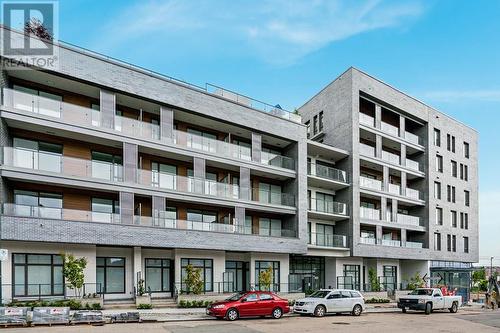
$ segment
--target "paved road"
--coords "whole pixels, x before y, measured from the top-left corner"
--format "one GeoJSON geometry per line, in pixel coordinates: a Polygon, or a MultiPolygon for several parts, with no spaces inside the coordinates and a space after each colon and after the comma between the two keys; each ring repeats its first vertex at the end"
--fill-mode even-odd
{"type": "Polygon", "coordinates": [[[9,332],[18,333],[34,332],[35,333],[57,332],[80,333],[176,333],[290,333],[294,332],[309,333],[341,331],[346,333],[353,332],[382,332],[386,333],[397,332],[409,333],[414,332],[464,333],[479,332],[483,333],[500,332],[500,312],[475,312],[463,311],[456,314],[451,314],[447,312],[434,313],[429,316],[419,313],[392,313],[364,314],[360,317],[353,317],[346,315],[335,315],[322,318],[300,317],[290,317],[279,320],[267,319],[245,319],[232,323],[224,321],[202,321],[159,323],[125,324],[116,324],[99,327],[87,326],[56,326],[51,328],[43,327],[8,329],[9,332]]]}

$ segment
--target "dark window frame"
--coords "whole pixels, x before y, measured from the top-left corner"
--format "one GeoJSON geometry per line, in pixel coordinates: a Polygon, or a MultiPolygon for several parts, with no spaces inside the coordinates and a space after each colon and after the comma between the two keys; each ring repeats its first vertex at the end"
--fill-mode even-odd
{"type": "Polygon", "coordinates": [[[146,289],[147,287],[147,276],[148,268],[160,268],[160,282],[161,290],[151,290],[152,293],[172,292],[172,286],[174,274],[174,265],[172,259],[164,258],[145,258],[144,266],[145,268],[145,276],[144,280],[146,289]],[[165,268],[169,270],[170,282],[168,286],[167,285],[167,290],[163,289],[164,283],[164,273],[165,268]],[[151,260],[157,260],[161,261],[160,266],[152,266],[147,263],[151,260]],[[164,262],[169,262],[168,266],[164,265],[164,262]]]}
{"type": "MultiPolygon", "coordinates": [[[[104,268],[104,276],[103,285],[100,286],[100,293],[105,294],[124,294],[126,291],[126,258],[124,257],[114,257],[116,256],[107,257],[97,256],[96,259],[96,276],[97,274],[97,268],[104,268]],[[107,267],[123,267],[124,274],[123,275],[123,291],[111,292],[107,292],[106,288],[107,276],[107,267]],[[123,266],[108,266],[107,264],[107,260],[105,259],[123,259],[123,266]],[[104,259],[104,265],[101,265],[97,264],[98,260],[99,259],[104,259]]],[[[97,278],[96,281],[97,283],[97,278]]]]}

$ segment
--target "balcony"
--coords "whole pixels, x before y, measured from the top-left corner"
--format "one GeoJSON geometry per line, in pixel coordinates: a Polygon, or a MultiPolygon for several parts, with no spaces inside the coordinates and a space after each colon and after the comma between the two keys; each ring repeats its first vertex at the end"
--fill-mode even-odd
{"type": "Polygon", "coordinates": [[[390,163],[400,165],[400,156],[396,154],[388,152],[389,151],[382,150],[382,159],[390,163]]]}
{"type": "Polygon", "coordinates": [[[381,244],[385,246],[400,247],[401,247],[401,241],[399,240],[386,239],[382,239],[382,243],[381,244]]]}
{"type": "Polygon", "coordinates": [[[423,248],[423,243],[419,242],[414,242],[406,241],[406,243],[405,247],[410,248],[414,248],[419,249],[423,248]]]}
{"type": "Polygon", "coordinates": [[[348,183],[347,173],[345,171],[330,167],[316,164],[309,162],[308,165],[308,175],[314,176],[322,178],[339,182],[348,183]]]}
{"type": "Polygon", "coordinates": [[[375,220],[381,220],[381,212],[380,210],[362,206],[360,208],[360,217],[364,219],[375,220]]]}
{"type": "Polygon", "coordinates": [[[406,167],[413,170],[418,171],[420,171],[420,166],[419,162],[412,160],[407,158],[406,161],[406,167]]]}
{"type": "Polygon", "coordinates": [[[22,148],[3,147],[3,164],[8,166],[29,169],[39,171],[78,177],[100,179],[108,181],[119,182],[123,181],[123,168],[121,165],[94,160],[87,160],[69,157],[54,153],[30,150],[22,148]]]}
{"type": "Polygon", "coordinates": [[[374,117],[372,117],[364,113],[360,112],[359,115],[359,123],[370,127],[375,127],[375,121],[374,117]]]}
{"type": "MultiPolygon", "coordinates": [[[[164,137],[160,135],[161,131],[159,125],[154,124],[115,115],[112,121],[105,121],[99,111],[64,102],[59,101],[10,89],[4,88],[3,92],[4,96],[3,101],[4,105],[26,113],[32,113],[51,118],[56,118],[67,124],[84,126],[89,128],[96,127],[117,132],[133,138],[139,138],[156,143],[181,147],[200,151],[220,157],[237,159],[245,161],[251,161],[251,148],[176,130],[173,133],[173,137],[164,137]]],[[[266,165],[277,167],[290,170],[295,170],[295,161],[291,158],[280,155],[263,153],[260,163],[266,165]]]]}
{"type": "Polygon", "coordinates": [[[395,126],[382,121],[381,124],[381,130],[394,136],[399,136],[399,128],[395,126]]]}
{"type": "Polygon", "coordinates": [[[331,201],[326,201],[319,199],[313,198],[309,198],[309,210],[315,212],[327,214],[339,215],[348,216],[347,208],[347,204],[339,202],[331,201]]]}
{"type": "Polygon", "coordinates": [[[416,216],[409,215],[397,213],[397,221],[398,223],[410,225],[415,226],[420,226],[420,218],[416,216]]]}
{"type": "Polygon", "coordinates": [[[360,143],[360,154],[371,157],[375,157],[375,147],[373,147],[363,143],[360,143]]]}
{"type": "Polygon", "coordinates": [[[419,146],[420,142],[419,136],[407,131],[405,133],[405,139],[410,142],[419,146]]]}
{"type": "Polygon", "coordinates": [[[375,238],[367,237],[361,237],[360,239],[360,243],[365,244],[374,245],[376,244],[376,240],[375,238]]]}
{"type": "Polygon", "coordinates": [[[347,248],[347,237],[343,235],[328,234],[320,233],[309,233],[309,245],[333,248],[347,248]]]}
{"type": "MultiPolygon", "coordinates": [[[[3,215],[8,216],[30,218],[35,218],[70,221],[132,225],[162,228],[184,230],[204,231],[237,234],[252,234],[251,228],[240,227],[233,224],[235,220],[226,219],[227,223],[223,223],[196,221],[183,220],[167,218],[168,212],[160,212],[159,217],[138,216],[134,216],[130,224],[122,222],[120,214],[109,213],[78,210],[59,208],[38,207],[5,203],[3,206],[3,215]]],[[[269,235],[279,237],[296,237],[295,230],[281,229],[276,233],[269,235]]]]}
{"type": "Polygon", "coordinates": [[[400,189],[400,185],[394,184],[389,183],[388,186],[388,192],[392,194],[399,195],[400,195],[401,191],[400,189]]]}
{"type": "Polygon", "coordinates": [[[362,176],[360,176],[360,186],[363,187],[381,191],[382,189],[382,181],[375,179],[370,178],[362,176]]]}
{"type": "Polygon", "coordinates": [[[417,200],[420,200],[420,191],[407,187],[406,190],[406,197],[417,200]]]}

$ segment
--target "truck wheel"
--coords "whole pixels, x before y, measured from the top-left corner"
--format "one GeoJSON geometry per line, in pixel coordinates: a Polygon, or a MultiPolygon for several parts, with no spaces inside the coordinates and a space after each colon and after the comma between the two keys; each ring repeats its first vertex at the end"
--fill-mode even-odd
{"type": "Polygon", "coordinates": [[[323,317],[325,314],[326,310],[324,306],[320,305],[319,305],[315,308],[314,313],[314,315],[317,317],[323,317]]]}
{"type": "Polygon", "coordinates": [[[452,313],[457,313],[458,309],[458,304],[455,302],[454,301],[451,308],[449,308],[449,311],[452,313]]]}
{"type": "Polygon", "coordinates": [[[407,312],[406,308],[403,307],[402,309],[402,313],[406,313],[407,312]]]}
{"type": "Polygon", "coordinates": [[[426,315],[430,315],[432,311],[432,304],[430,303],[426,303],[425,308],[425,313],[426,315]]]}

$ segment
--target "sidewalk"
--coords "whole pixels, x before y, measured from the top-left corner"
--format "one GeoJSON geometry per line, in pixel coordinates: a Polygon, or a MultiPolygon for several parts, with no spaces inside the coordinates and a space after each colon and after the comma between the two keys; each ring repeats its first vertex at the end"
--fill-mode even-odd
{"type": "MultiPolygon", "coordinates": [[[[157,309],[144,310],[130,309],[102,310],[103,315],[107,316],[113,314],[128,312],[139,312],[142,319],[146,321],[158,321],[162,322],[183,321],[216,320],[216,319],[205,314],[205,308],[159,308],[157,309]]],[[[397,312],[402,311],[397,308],[396,303],[386,303],[384,304],[367,304],[366,307],[365,313],[384,313],[397,312]]],[[[290,313],[284,316],[297,316],[296,314],[290,313]]]]}

